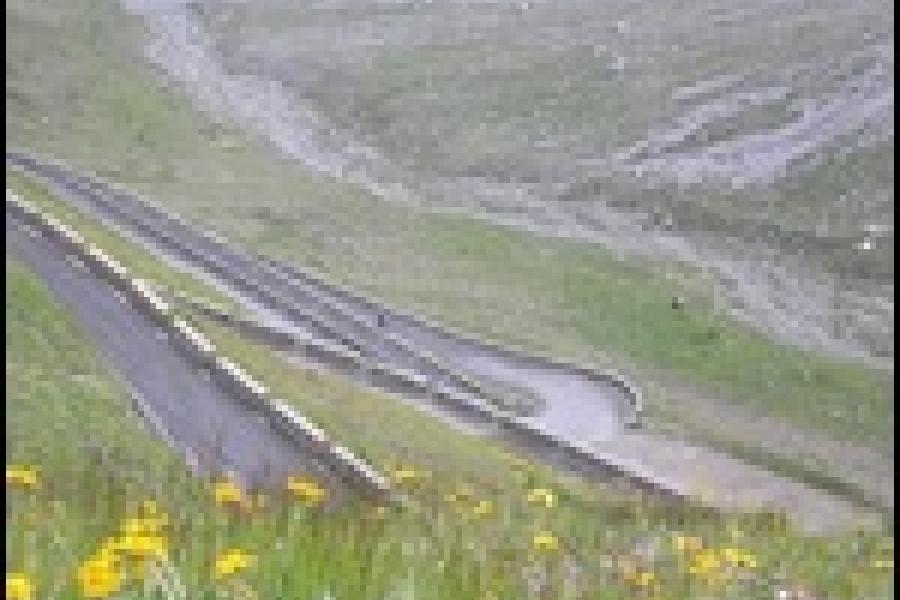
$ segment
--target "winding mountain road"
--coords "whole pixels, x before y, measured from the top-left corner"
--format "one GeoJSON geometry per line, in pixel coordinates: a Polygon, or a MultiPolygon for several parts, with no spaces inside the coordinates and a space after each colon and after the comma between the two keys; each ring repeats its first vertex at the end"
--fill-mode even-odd
{"type": "MultiPolygon", "coordinates": [[[[289,336],[298,335],[321,339],[359,357],[353,374],[377,370],[402,371],[419,384],[418,393],[406,394],[411,402],[433,411],[440,398],[452,397],[457,405],[469,406],[477,421],[491,421],[483,407],[509,403],[510,393],[534,400],[532,410],[516,418],[568,444],[614,472],[627,473],[662,490],[727,510],[750,510],[768,508],[785,512],[800,526],[813,532],[854,526],[871,516],[847,501],[700,446],[658,436],[629,426],[634,421],[637,397],[629,386],[616,378],[510,351],[460,336],[424,320],[400,312],[341,289],[289,265],[247,253],[225,241],[203,233],[147,201],[89,175],[27,153],[7,151],[7,164],[36,178],[79,209],[98,218],[179,267],[199,273],[241,304],[256,320],[289,336]]],[[[450,421],[466,421],[465,415],[441,414],[450,421]]],[[[491,434],[489,426],[480,432],[491,434]]]]}
{"type": "Polygon", "coordinates": [[[215,476],[228,474],[244,487],[255,489],[278,489],[288,475],[313,474],[328,487],[332,500],[339,499],[348,487],[322,463],[301,450],[273,428],[266,418],[217,384],[207,372],[192,365],[166,337],[165,332],[128,302],[108,284],[77,263],[60,245],[38,234],[6,211],[6,255],[29,267],[70,311],[129,390],[136,410],[187,462],[196,471],[215,476]]]}

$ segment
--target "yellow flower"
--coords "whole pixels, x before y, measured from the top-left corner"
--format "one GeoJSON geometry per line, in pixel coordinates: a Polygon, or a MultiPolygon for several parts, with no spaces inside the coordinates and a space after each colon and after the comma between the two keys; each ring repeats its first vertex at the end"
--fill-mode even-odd
{"type": "Polygon", "coordinates": [[[314,506],[323,502],[326,497],[326,490],[316,482],[311,480],[299,477],[288,477],[286,487],[299,501],[308,506],[314,506]]]}
{"type": "Polygon", "coordinates": [[[731,548],[726,548],[722,550],[722,556],[724,560],[732,566],[748,568],[752,569],[757,567],[757,562],[755,556],[751,553],[739,549],[731,548]]]}
{"type": "Polygon", "coordinates": [[[216,482],[213,487],[213,496],[216,503],[225,506],[233,506],[244,507],[248,505],[248,502],[240,488],[234,483],[228,480],[216,482]]]}
{"type": "Polygon", "coordinates": [[[540,489],[534,489],[530,491],[527,497],[527,501],[530,503],[538,503],[550,508],[551,508],[555,505],[556,501],[555,495],[550,490],[538,488],[540,489]]]}
{"type": "Polygon", "coordinates": [[[547,532],[540,532],[533,537],[532,543],[535,549],[549,551],[558,550],[559,544],[558,538],[551,533],[547,532]]]}
{"type": "Polygon", "coordinates": [[[145,534],[127,534],[120,537],[109,538],[102,544],[98,554],[113,562],[118,562],[125,558],[128,572],[140,578],[144,577],[150,564],[165,560],[167,551],[167,540],[160,535],[143,533],[145,534]]]}
{"type": "Polygon", "coordinates": [[[133,567],[139,576],[144,576],[148,560],[160,560],[166,557],[168,542],[163,530],[168,526],[168,517],[160,511],[155,502],[147,501],[142,504],[140,512],[145,516],[130,517],[125,519],[120,528],[121,535],[108,538],[100,547],[99,555],[111,557],[115,561],[127,556],[129,560],[129,568],[133,567]]]}
{"type": "Polygon", "coordinates": [[[893,559],[878,559],[873,561],[872,565],[875,569],[886,570],[892,570],[894,566],[893,559]]]}
{"type": "Polygon", "coordinates": [[[493,511],[493,503],[489,500],[482,500],[475,505],[472,510],[473,514],[480,516],[491,514],[493,511]]]}
{"type": "Polygon", "coordinates": [[[642,588],[647,588],[652,586],[656,581],[656,575],[650,571],[642,571],[644,570],[636,572],[631,581],[635,586],[642,588]]]}
{"type": "Polygon", "coordinates": [[[721,582],[725,575],[723,568],[723,563],[717,552],[710,550],[703,550],[695,556],[689,568],[689,573],[693,575],[698,579],[712,585],[716,584],[721,582]]]}
{"type": "Polygon", "coordinates": [[[167,518],[163,515],[151,517],[141,517],[129,518],[124,521],[121,529],[124,535],[143,535],[160,534],[168,523],[167,518]]]}
{"type": "Polygon", "coordinates": [[[167,547],[167,542],[164,537],[157,535],[138,535],[130,534],[112,540],[110,544],[110,549],[114,552],[121,553],[136,557],[147,558],[161,558],[165,556],[167,547]]]}
{"type": "Polygon", "coordinates": [[[222,553],[216,557],[213,569],[214,576],[218,579],[224,578],[232,575],[251,566],[255,561],[255,556],[247,553],[239,549],[231,549],[222,553]]]}
{"type": "Polygon", "coordinates": [[[7,485],[19,487],[26,489],[32,489],[38,487],[39,479],[37,470],[33,467],[19,465],[6,467],[6,481],[7,485]]]}
{"type": "Polygon", "coordinates": [[[30,578],[25,573],[17,572],[15,573],[7,573],[5,586],[6,592],[6,600],[33,600],[35,587],[30,578]]]}
{"type": "Polygon", "coordinates": [[[423,474],[411,468],[396,469],[392,472],[391,477],[395,483],[400,484],[409,481],[413,481],[420,478],[423,474]]]}
{"type": "Polygon", "coordinates": [[[722,565],[717,553],[713,550],[704,550],[697,555],[693,561],[691,567],[691,572],[703,572],[715,570],[721,568],[722,565]]]}
{"type": "Polygon", "coordinates": [[[122,586],[123,578],[119,562],[115,557],[105,551],[89,559],[80,565],[77,571],[77,578],[83,594],[86,598],[105,598],[117,592],[122,586]]]}

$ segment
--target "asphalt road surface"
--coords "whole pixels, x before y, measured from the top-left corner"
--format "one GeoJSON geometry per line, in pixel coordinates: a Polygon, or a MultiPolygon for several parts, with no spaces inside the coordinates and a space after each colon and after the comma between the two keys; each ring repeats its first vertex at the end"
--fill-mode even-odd
{"type": "Polygon", "coordinates": [[[121,298],[113,288],[80,266],[55,244],[38,235],[33,235],[6,213],[6,256],[19,260],[35,272],[50,290],[70,311],[95,343],[101,354],[129,387],[137,408],[167,440],[196,469],[211,475],[230,474],[241,484],[255,488],[268,489],[280,486],[289,474],[312,474],[324,481],[335,500],[344,492],[344,486],[328,470],[276,432],[263,415],[251,411],[247,406],[212,382],[209,374],[195,368],[157,326],[121,298]]]}
{"type": "MultiPolygon", "coordinates": [[[[815,531],[856,525],[864,515],[852,503],[709,449],[627,427],[633,416],[632,399],[611,381],[464,339],[393,311],[373,301],[350,294],[293,267],[246,253],[222,240],[207,236],[129,193],[112,187],[92,176],[75,172],[24,154],[7,152],[7,162],[38,176],[65,199],[106,221],[180,267],[188,266],[225,291],[270,326],[321,337],[360,353],[365,362],[415,373],[432,397],[449,392],[472,405],[502,399],[510,386],[523,391],[536,400],[534,411],[520,418],[584,450],[601,462],[668,490],[723,509],[751,510],[765,508],[784,511],[803,527],[815,531]]],[[[406,399],[430,410],[420,393],[406,399]]]]}

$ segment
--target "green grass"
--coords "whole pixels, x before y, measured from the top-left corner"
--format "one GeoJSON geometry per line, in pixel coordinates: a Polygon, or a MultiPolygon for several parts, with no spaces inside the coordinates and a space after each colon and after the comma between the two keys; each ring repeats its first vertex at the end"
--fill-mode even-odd
{"type": "MultiPolygon", "coordinates": [[[[712,315],[703,305],[676,313],[670,306],[672,296],[682,290],[675,285],[638,267],[631,268],[601,253],[567,242],[543,242],[539,248],[520,236],[505,232],[487,232],[481,226],[448,218],[438,226],[421,228],[420,249],[426,239],[458,271],[465,270],[474,282],[493,282],[513,298],[545,300],[558,320],[561,335],[586,348],[616,349],[631,364],[652,366],[704,384],[725,397],[739,399],[802,425],[817,427],[840,437],[849,435],[877,446],[893,439],[892,377],[875,374],[852,364],[827,359],[773,343],[761,335],[712,315]]],[[[533,345],[539,342],[522,323],[526,316],[520,313],[511,319],[493,321],[496,336],[533,345]]],[[[440,306],[440,313],[449,314],[460,299],[436,294],[428,298],[428,306],[440,306]]],[[[481,331],[491,326],[490,320],[477,323],[481,331]]],[[[480,312],[494,312],[487,301],[480,312]]]]}
{"type": "MultiPolygon", "coordinates": [[[[315,85],[304,85],[305,96],[342,127],[355,131],[390,155],[429,170],[532,174],[535,165],[571,161],[577,148],[599,157],[607,150],[633,142],[652,123],[674,115],[668,94],[675,88],[724,73],[766,71],[806,53],[839,55],[856,44],[864,27],[879,31],[885,26],[871,17],[890,9],[878,0],[850,6],[828,1],[801,11],[772,3],[762,5],[773,18],[732,26],[719,24],[712,13],[734,10],[736,2],[658,3],[652,6],[614,4],[597,8],[588,3],[534,6],[524,12],[497,5],[470,5],[461,13],[456,6],[432,5],[415,9],[366,3],[347,3],[334,10],[312,9],[277,1],[205,11],[204,28],[227,48],[253,47],[265,59],[268,48],[277,48],[279,77],[307,81],[316,75],[315,85]],[[317,36],[303,36],[304,27],[320,31],[342,31],[347,41],[338,48],[323,47],[317,36]],[[359,38],[371,34],[369,28],[353,28],[362,22],[384,36],[384,44],[359,44],[359,38]],[[618,54],[626,57],[626,72],[620,75],[609,67],[618,54]],[[421,31],[421,38],[410,44],[405,27],[392,27],[396,22],[421,31]],[[561,144],[550,151],[537,147],[535,138],[561,144]],[[617,32],[619,20],[627,25],[627,33],[617,32]],[[557,31],[567,31],[567,39],[556,39],[557,31]]],[[[796,81],[805,90],[823,82],[796,81]]]]}
{"type": "Polygon", "coordinates": [[[428,532],[417,515],[397,514],[386,520],[367,518],[367,507],[355,504],[331,515],[279,504],[272,510],[241,521],[212,505],[208,488],[190,476],[174,456],[137,426],[133,416],[125,413],[124,392],[102,365],[83,336],[35,279],[17,264],[7,262],[7,463],[33,465],[39,469],[41,484],[37,492],[7,488],[7,572],[26,571],[36,580],[40,598],[79,598],[72,579],[76,565],[92,553],[101,539],[114,533],[119,520],[141,500],[156,499],[172,517],[172,561],[191,598],[210,597],[216,588],[209,582],[209,562],[218,550],[236,546],[259,555],[259,567],[247,575],[248,582],[261,597],[319,598],[328,590],[336,598],[379,598],[404,581],[410,568],[430,598],[477,597],[464,574],[477,571],[474,560],[446,551],[450,572],[440,573],[428,552],[404,557],[402,544],[428,532]]]}
{"type": "MultiPolygon", "coordinates": [[[[81,8],[50,0],[40,3],[15,2],[8,9],[7,141],[65,157],[75,165],[96,169],[253,248],[299,263],[314,266],[334,279],[483,335],[598,364],[619,366],[647,385],[649,406],[664,403],[668,380],[698,388],[703,394],[746,407],[843,440],[852,440],[892,456],[893,424],[892,397],[893,376],[776,344],[741,326],[713,315],[697,273],[682,273],[673,279],[647,265],[625,264],[601,250],[570,242],[534,242],[533,238],[460,217],[440,216],[380,202],[346,184],[310,173],[279,159],[261,142],[218,126],[191,108],[185,98],[154,81],[139,56],[140,27],[103,3],[81,8]],[[681,316],[673,315],[668,303],[676,293],[696,299],[681,316]],[[223,137],[237,145],[221,145],[223,137]]],[[[682,415],[700,425],[702,415],[682,415]]]]}
{"type": "Polygon", "coordinates": [[[84,238],[115,257],[131,272],[132,276],[146,280],[157,285],[163,292],[177,290],[198,300],[219,305],[225,310],[233,312],[237,310],[236,304],[229,298],[212,287],[199,281],[192,275],[169,266],[149,253],[105,226],[93,217],[85,215],[69,203],[50,194],[47,189],[21,173],[7,168],[7,188],[15,191],[34,206],[54,216],[79,232],[84,238]]]}
{"type": "MultiPolygon", "coordinates": [[[[607,561],[629,555],[635,541],[667,545],[674,530],[700,534],[709,545],[739,544],[758,554],[761,567],[749,583],[731,592],[736,597],[771,598],[776,572],[832,598],[891,597],[890,574],[871,567],[893,540],[871,535],[809,540],[746,518],[743,538],[732,539],[727,522],[705,513],[677,512],[617,499],[537,469],[519,467],[495,445],[458,437],[422,416],[324,375],[287,369],[263,349],[218,332],[218,339],[289,399],[381,466],[392,457],[435,473],[421,485],[420,511],[400,512],[385,520],[364,520],[358,506],[330,516],[279,509],[234,522],[211,506],[206,487],[191,478],[168,451],[133,425],[122,409],[123,392],[88,349],[87,341],[33,279],[15,265],[7,265],[7,461],[39,465],[45,485],[37,495],[7,490],[7,569],[34,572],[44,598],[70,598],[72,569],[112,528],[126,505],[151,496],[161,501],[177,523],[174,562],[194,597],[209,595],[208,561],[217,548],[239,544],[260,555],[260,567],[247,576],[262,598],[296,597],[379,598],[413,585],[416,598],[479,598],[492,580],[503,598],[524,597],[522,571],[535,558],[525,549],[535,528],[553,528],[582,568],[576,588],[587,598],[634,598],[607,561]],[[438,500],[443,489],[465,481],[499,507],[489,524],[459,517],[438,500]],[[548,515],[524,506],[522,498],[529,485],[556,485],[562,506],[548,515]],[[73,452],[89,444],[108,448],[100,466],[88,461],[91,452],[73,452]],[[338,406],[360,411],[356,421],[338,406]]],[[[892,438],[891,377],[781,347],[707,314],[691,273],[685,282],[671,281],[642,266],[630,267],[593,248],[555,241],[539,252],[528,237],[454,217],[441,217],[379,203],[353,188],[285,164],[259,142],[216,127],[150,76],[139,55],[140,27],[110,2],[81,5],[45,0],[11,3],[7,9],[7,142],[55,154],[148,194],[234,238],[293,261],[314,265],[338,280],[484,334],[599,363],[625,365],[633,372],[664,381],[672,377],[713,390],[725,398],[888,451],[892,438]],[[675,321],[668,310],[669,297],[684,292],[698,296],[697,309],[675,321]],[[238,142],[235,148],[219,144],[223,136],[238,142]]],[[[143,276],[206,295],[210,293],[135,255],[115,239],[78,222],[103,247],[143,276]]],[[[667,549],[652,564],[668,597],[722,596],[699,588],[667,549]]],[[[559,557],[534,561],[555,573],[549,598],[564,597],[559,557]]]]}
{"type": "MultiPolygon", "coordinates": [[[[157,287],[174,306],[178,313],[188,318],[201,318],[190,306],[178,301],[179,295],[183,293],[195,298],[215,299],[226,312],[236,313],[236,306],[207,285],[173,268],[109,230],[93,218],[82,214],[63,201],[50,195],[46,189],[17,173],[8,172],[9,185],[29,200],[78,230],[88,240],[110,253],[131,271],[157,287]]],[[[662,408],[655,407],[652,416],[663,422],[679,423],[678,433],[718,448],[757,465],[779,472],[817,487],[849,498],[854,501],[869,505],[868,494],[862,490],[879,476],[877,472],[870,474],[842,471],[828,472],[836,468],[834,464],[815,460],[816,456],[801,452],[774,451],[763,445],[753,445],[734,441],[731,437],[716,432],[714,428],[698,426],[682,421],[680,413],[670,411],[661,419],[662,408]]],[[[357,439],[362,432],[355,431],[348,434],[349,439],[357,439]]],[[[407,433],[414,437],[421,431],[415,427],[407,433]]],[[[418,423],[422,418],[414,414],[411,422],[418,423]]],[[[213,331],[223,333],[224,329],[216,327],[213,331]]],[[[231,336],[227,338],[235,343],[237,337],[231,336]]],[[[418,453],[426,451],[423,444],[418,453]]],[[[377,415],[370,420],[378,421],[377,415]]],[[[424,436],[423,442],[430,437],[424,436]]]]}
{"type": "MultiPolygon", "coordinates": [[[[535,558],[527,550],[530,535],[546,528],[561,537],[577,563],[597,571],[582,580],[586,597],[629,597],[632,591],[616,568],[602,565],[609,560],[632,560],[633,544],[650,539],[670,547],[673,530],[700,535],[712,547],[741,546],[773,565],[786,560],[804,574],[800,581],[852,597],[861,586],[849,575],[858,569],[870,578],[877,574],[853,548],[862,542],[870,563],[891,540],[878,534],[805,540],[762,515],[723,517],[690,506],[674,507],[648,500],[640,501],[517,460],[498,443],[459,435],[437,421],[380,393],[363,391],[333,375],[288,365],[266,347],[247,342],[224,328],[201,320],[198,324],[222,350],[343,443],[387,473],[406,467],[428,475],[412,482],[413,508],[394,515],[374,539],[351,524],[368,509],[355,505],[339,516],[300,521],[303,562],[281,564],[267,549],[282,536],[286,508],[258,516],[253,523],[232,524],[201,501],[209,493],[190,479],[176,461],[146,435],[133,434],[123,410],[111,410],[109,402],[122,401],[121,392],[111,382],[100,408],[106,419],[87,421],[95,426],[85,432],[53,430],[61,453],[84,446],[87,439],[108,449],[100,468],[111,491],[94,485],[90,460],[66,476],[58,475],[62,458],[45,457],[46,443],[33,431],[55,415],[25,411],[26,417],[9,419],[13,438],[9,463],[38,464],[48,481],[86,481],[85,490],[100,489],[103,518],[69,512],[68,534],[76,551],[51,559],[26,546],[27,534],[19,512],[11,513],[13,555],[33,557],[7,566],[11,570],[24,569],[60,581],[66,577],[60,562],[77,563],[89,551],[90,541],[106,535],[115,524],[105,514],[144,497],[166,498],[177,508],[182,550],[177,562],[184,578],[198,589],[208,589],[201,576],[214,546],[221,548],[224,536],[258,554],[267,567],[256,575],[252,585],[269,593],[330,589],[339,597],[358,597],[361,589],[371,590],[372,598],[412,574],[423,588],[449,590],[446,596],[420,594],[425,598],[477,598],[489,571],[514,598],[522,583],[516,570],[535,558]],[[535,509],[524,501],[529,488],[551,488],[561,501],[553,510],[535,509]],[[464,515],[479,500],[489,500],[495,508],[490,520],[464,515]],[[443,497],[466,487],[474,496],[463,505],[449,505],[443,497]],[[305,569],[323,569],[319,562],[332,555],[339,557],[317,578],[307,581],[305,569]],[[425,538],[426,550],[404,556],[404,543],[425,538]],[[500,565],[480,558],[475,566],[466,561],[471,554],[503,557],[500,565]],[[286,568],[301,569],[303,583],[281,574],[286,568]],[[465,582],[472,573],[479,574],[476,588],[465,582]],[[799,556],[813,556],[818,563],[796,562],[799,556]],[[334,541],[335,530],[349,539],[334,541]],[[830,573],[835,569],[847,571],[838,577],[830,573]],[[770,543],[782,554],[770,554],[770,543]],[[743,537],[731,537],[737,527],[743,537]]],[[[8,354],[22,361],[9,366],[10,373],[36,372],[27,382],[39,381],[50,387],[19,393],[27,385],[12,377],[10,398],[75,398],[75,404],[62,404],[74,419],[73,406],[93,406],[85,395],[99,385],[71,389],[72,376],[62,385],[53,378],[69,372],[90,373],[88,381],[106,381],[96,360],[83,351],[87,343],[18,266],[10,265],[7,321],[17,326],[8,334],[8,354]],[[35,349],[18,347],[34,337],[43,342],[35,349]],[[43,351],[48,344],[57,351],[48,354],[43,351]]],[[[684,572],[686,558],[667,553],[667,558],[645,565],[660,578],[662,589],[685,599],[704,592],[684,572]]],[[[761,574],[752,584],[739,586],[744,597],[766,597],[770,592],[761,574]]],[[[155,260],[136,248],[122,264],[155,260]]],[[[173,279],[162,263],[153,271],[167,282],[173,279]]],[[[96,229],[89,228],[86,238],[97,244],[96,229]]],[[[61,217],[57,205],[44,206],[61,217]]],[[[90,494],[80,504],[91,507],[90,494]]],[[[881,578],[865,585],[884,585],[881,578]]],[[[46,527],[62,527],[55,520],[46,527]]]]}
{"type": "MultiPolygon", "coordinates": [[[[825,273],[838,273],[856,287],[873,278],[883,283],[892,279],[891,237],[881,238],[875,251],[860,253],[848,241],[861,238],[867,224],[893,212],[886,189],[892,184],[893,142],[834,160],[765,190],[725,192],[708,185],[681,191],[670,185],[659,190],[621,174],[579,164],[585,156],[599,158],[645,137],[656,124],[671,122],[686,109],[668,100],[678,86],[711,80],[724,73],[751,73],[764,79],[811,55],[822,61],[858,51],[865,31],[890,39],[888,3],[877,0],[848,5],[831,1],[801,8],[762,2],[756,9],[770,17],[723,24],[714,15],[734,11],[739,2],[658,3],[653,6],[568,4],[564,6],[535,6],[521,13],[494,5],[468,6],[462,16],[443,4],[409,9],[357,3],[335,11],[311,10],[281,2],[256,3],[235,9],[205,11],[204,28],[220,46],[236,50],[254,48],[254,58],[274,66],[280,81],[298,80],[302,96],[339,125],[427,179],[435,174],[563,183],[569,199],[643,209],[672,218],[674,230],[732,242],[747,237],[751,226],[762,230],[764,238],[778,237],[782,255],[803,255],[825,273]],[[413,30],[434,31],[439,43],[406,43],[404,27],[390,27],[399,20],[413,30]],[[347,23],[372,25],[384,38],[383,44],[358,46],[360,33],[347,23]],[[304,30],[343,32],[346,42],[335,48],[323,47],[317,36],[305,37],[304,30]],[[607,66],[617,54],[626,57],[626,71],[617,75],[607,66]],[[536,43],[562,30],[569,35],[550,44],[536,43]],[[616,34],[619,20],[628,26],[629,33],[616,34]],[[469,27],[449,27],[461,18],[468,20],[469,27]]],[[[729,122],[703,130],[711,139],[698,144],[701,149],[716,140],[776,126],[792,119],[787,102],[750,109],[729,122]]],[[[817,98],[841,79],[811,70],[790,79],[794,94],[817,98]]],[[[232,67],[241,71],[240,58],[233,58],[232,67]]]]}
{"type": "Polygon", "coordinates": [[[41,598],[77,598],[72,572],[140,501],[154,498],[171,517],[170,562],[191,597],[213,597],[214,589],[227,594],[227,586],[209,582],[209,564],[216,552],[236,546],[258,556],[258,563],[241,577],[261,597],[320,598],[326,590],[336,599],[382,598],[411,585],[416,599],[477,599],[492,589],[500,599],[528,597],[633,598],[637,590],[623,579],[622,564],[627,560],[656,575],[660,594],[682,598],[704,597],[710,591],[686,572],[690,559],[672,549],[674,531],[700,536],[709,548],[738,547],[754,555],[758,563],[747,582],[730,581],[730,593],[743,598],[771,598],[770,573],[786,571],[789,584],[828,591],[828,598],[890,597],[890,572],[873,567],[873,561],[891,557],[892,540],[872,534],[816,539],[802,539],[761,516],[726,519],[688,508],[676,510],[609,496],[517,461],[492,444],[459,437],[426,418],[385,404],[385,399],[312,372],[287,368],[254,346],[216,336],[271,386],[347,435],[356,435],[364,453],[424,474],[406,485],[414,503],[376,517],[371,506],[353,501],[329,515],[272,498],[269,507],[239,518],[212,504],[208,487],[192,478],[169,451],[141,429],[124,409],[124,391],[102,364],[80,330],[32,276],[18,264],[7,262],[7,463],[38,467],[42,485],[34,491],[7,488],[7,572],[25,571],[35,580],[41,598]],[[532,534],[547,528],[560,538],[563,550],[542,554],[528,549],[532,534]],[[533,486],[553,488],[559,505],[551,509],[529,505],[524,497],[533,486]],[[546,589],[539,595],[526,595],[523,572],[527,568],[547,575],[546,589]],[[661,543],[659,554],[650,562],[633,554],[634,543],[661,543]],[[442,495],[468,485],[474,496],[466,502],[450,503],[442,495]],[[494,509],[491,515],[473,517],[472,502],[490,498],[494,509]],[[576,581],[564,583],[566,562],[577,565],[576,581]]]}

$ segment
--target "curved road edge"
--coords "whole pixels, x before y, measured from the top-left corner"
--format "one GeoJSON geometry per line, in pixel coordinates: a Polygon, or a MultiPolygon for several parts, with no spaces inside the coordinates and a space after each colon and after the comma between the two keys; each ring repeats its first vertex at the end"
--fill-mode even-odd
{"type": "MultiPolygon", "coordinates": [[[[806,487],[792,480],[759,470],[710,450],[645,434],[631,434],[604,442],[581,442],[550,433],[538,424],[527,422],[497,410],[495,414],[483,414],[499,427],[505,437],[516,440],[519,446],[552,462],[565,465],[576,472],[627,480],[631,486],[672,496],[697,500],[710,506],[737,508],[753,505],[766,505],[792,513],[812,528],[832,527],[855,520],[852,515],[855,511],[838,499],[806,487]]],[[[460,340],[523,360],[543,360],[523,357],[515,350],[470,340],[465,336],[459,336],[460,340]]],[[[562,365],[564,369],[609,380],[607,376],[585,367],[562,365]]],[[[443,336],[449,335],[447,328],[409,316],[421,327],[434,328],[443,336]]],[[[90,189],[107,185],[102,180],[89,178],[85,180],[90,189]]],[[[320,286],[331,287],[348,299],[356,295],[321,281],[320,286]]],[[[154,205],[153,210],[188,227],[183,221],[154,205]]],[[[221,237],[203,232],[203,236],[217,244],[226,243],[221,237]]],[[[310,280],[308,274],[294,271],[294,277],[310,280]]],[[[371,306],[380,306],[357,296],[356,301],[371,306]]],[[[398,311],[393,313],[398,319],[404,318],[404,314],[398,311]]],[[[67,193],[86,193],[80,188],[67,193]]],[[[547,359],[548,364],[558,365],[562,363],[547,359]]],[[[43,178],[38,167],[34,175],[43,178]]],[[[482,413],[493,413],[480,407],[482,413]]]]}
{"type": "Polygon", "coordinates": [[[93,275],[103,280],[124,296],[136,310],[167,334],[168,339],[192,363],[208,372],[218,387],[247,406],[252,411],[263,414],[276,432],[294,444],[299,452],[310,454],[344,482],[369,496],[381,499],[393,498],[393,492],[388,481],[365,462],[343,447],[332,442],[324,432],[279,400],[270,397],[267,389],[231,360],[219,354],[215,347],[203,334],[175,315],[169,306],[141,280],[132,277],[126,268],[92,244],[87,242],[75,231],[51,216],[45,214],[13,193],[7,191],[6,208],[8,214],[39,231],[44,238],[59,246],[70,256],[76,257],[93,275]]]}

